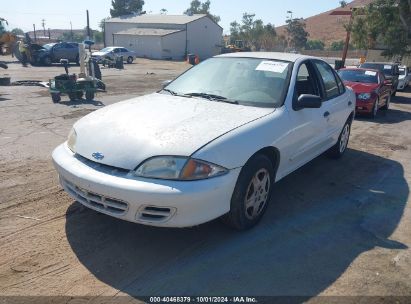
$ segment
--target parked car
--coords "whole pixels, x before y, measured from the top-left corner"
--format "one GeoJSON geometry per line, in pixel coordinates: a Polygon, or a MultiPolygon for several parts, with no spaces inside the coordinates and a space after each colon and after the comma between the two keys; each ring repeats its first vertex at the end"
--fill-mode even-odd
{"type": "Polygon", "coordinates": [[[42,48],[36,48],[33,54],[33,59],[35,63],[39,64],[50,65],[53,63],[59,63],[61,59],[66,59],[79,65],[79,48],[78,43],[64,42],[60,43],[51,43],[43,45],[42,48]]]}
{"type": "Polygon", "coordinates": [[[391,91],[392,96],[396,95],[399,79],[399,69],[398,64],[394,63],[369,63],[365,63],[360,65],[360,68],[369,69],[380,70],[378,71],[382,72],[387,80],[391,81],[392,90],[391,91]]]}
{"type": "Polygon", "coordinates": [[[102,62],[106,58],[113,60],[117,57],[122,56],[124,61],[125,61],[130,64],[136,59],[136,52],[132,51],[129,50],[123,47],[107,47],[97,52],[92,52],[92,57],[96,59],[98,63],[102,62]]]}
{"type": "Polygon", "coordinates": [[[333,157],[338,158],[346,152],[355,111],[355,95],[351,88],[346,88],[337,73],[325,62],[320,59],[297,54],[260,53],[235,53],[220,55],[204,61],[186,72],[158,92],[109,106],[88,115],[76,122],[66,142],[54,150],[53,159],[63,187],[75,200],[92,209],[117,218],[147,225],[169,227],[184,227],[198,225],[222,216],[226,223],[238,229],[246,229],[255,225],[263,216],[272,195],[274,183],[326,151],[333,157]]]}
{"type": "Polygon", "coordinates": [[[399,82],[397,88],[399,90],[403,90],[408,86],[410,81],[411,81],[411,75],[409,69],[405,66],[400,66],[399,69],[399,82]]]}
{"type": "Polygon", "coordinates": [[[386,80],[384,74],[377,70],[354,68],[348,68],[346,69],[341,69],[337,72],[343,81],[344,81],[345,85],[351,87],[354,91],[356,95],[356,112],[360,114],[366,114],[372,117],[375,118],[379,109],[387,110],[389,108],[391,97],[391,93],[392,85],[390,80],[386,80]]]}

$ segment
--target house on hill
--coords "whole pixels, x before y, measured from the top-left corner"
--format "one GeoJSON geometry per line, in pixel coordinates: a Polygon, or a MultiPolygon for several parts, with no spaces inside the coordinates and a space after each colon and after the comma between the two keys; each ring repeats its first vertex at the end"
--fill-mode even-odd
{"type": "Polygon", "coordinates": [[[223,29],[205,14],[183,15],[148,15],[132,15],[112,18],[105,21],[105,42],[106,46],[120,46],[125,47],[136,52],[139,57],[144,57],[154,59],[183,59],[186,55],[190,53],[198,55],[202,59],[206,59],[220,53],[221,47],[221,42],[223,29]]]}

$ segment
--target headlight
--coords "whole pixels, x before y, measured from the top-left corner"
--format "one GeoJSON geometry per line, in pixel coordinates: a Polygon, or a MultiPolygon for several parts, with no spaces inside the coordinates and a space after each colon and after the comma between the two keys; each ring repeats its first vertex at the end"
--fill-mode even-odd
{"type": "Polygon", "coordinates": [[[75,149],[76,145],[77,136],[76,132],[74,128],[72,128],[70,132],[68,137],[67,144],[68,148],[74,153],[75,153],[75,149]]]}
{"type": "Polygon", "coordinates": [[[361,100],[369,100],[371,98],[371,94],[369,93],[362,93],[358,94],[357,98],[361,100]]]}
{"type": "Polygon", "coordinates": [[[149,159],[137,168],[134,175],[141,177],[161,179],[176,180],[196,180],[205,179],[222,175],[228,172],[227,169],[220,166],[203,161],[185,157],[163,156],[165,157],[157,157],[149,159]]]}

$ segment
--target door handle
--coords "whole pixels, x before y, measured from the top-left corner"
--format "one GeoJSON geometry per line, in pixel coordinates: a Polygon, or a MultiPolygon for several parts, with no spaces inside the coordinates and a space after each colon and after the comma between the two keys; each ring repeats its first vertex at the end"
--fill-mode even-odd
{"type": "Polygon", "coordinates": [[[326,118],[330,116],[330,113],[328,111],[324,113],[324,117],[326,118]]]}
{"type": "Polygon", "coordinates": [[[352,105],[352,101],[349,101],[348,104],[348,106],[351,106],[352,105]]]}

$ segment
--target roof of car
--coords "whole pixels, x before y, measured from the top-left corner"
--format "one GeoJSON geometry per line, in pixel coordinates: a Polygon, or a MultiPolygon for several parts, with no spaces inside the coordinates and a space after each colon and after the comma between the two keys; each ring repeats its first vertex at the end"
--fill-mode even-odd
{"type": "Polygon", "coordinates": [[[214,57],[237,57],[248,58],[269,59],[274,59],[284,61],[295,62],[300,59],[305,58],[313,58],[320,59],[315,57],[299,54],[290,53],[272,52],[238,52],[236,53],[229,53],[216,56],[214,57]]]}

